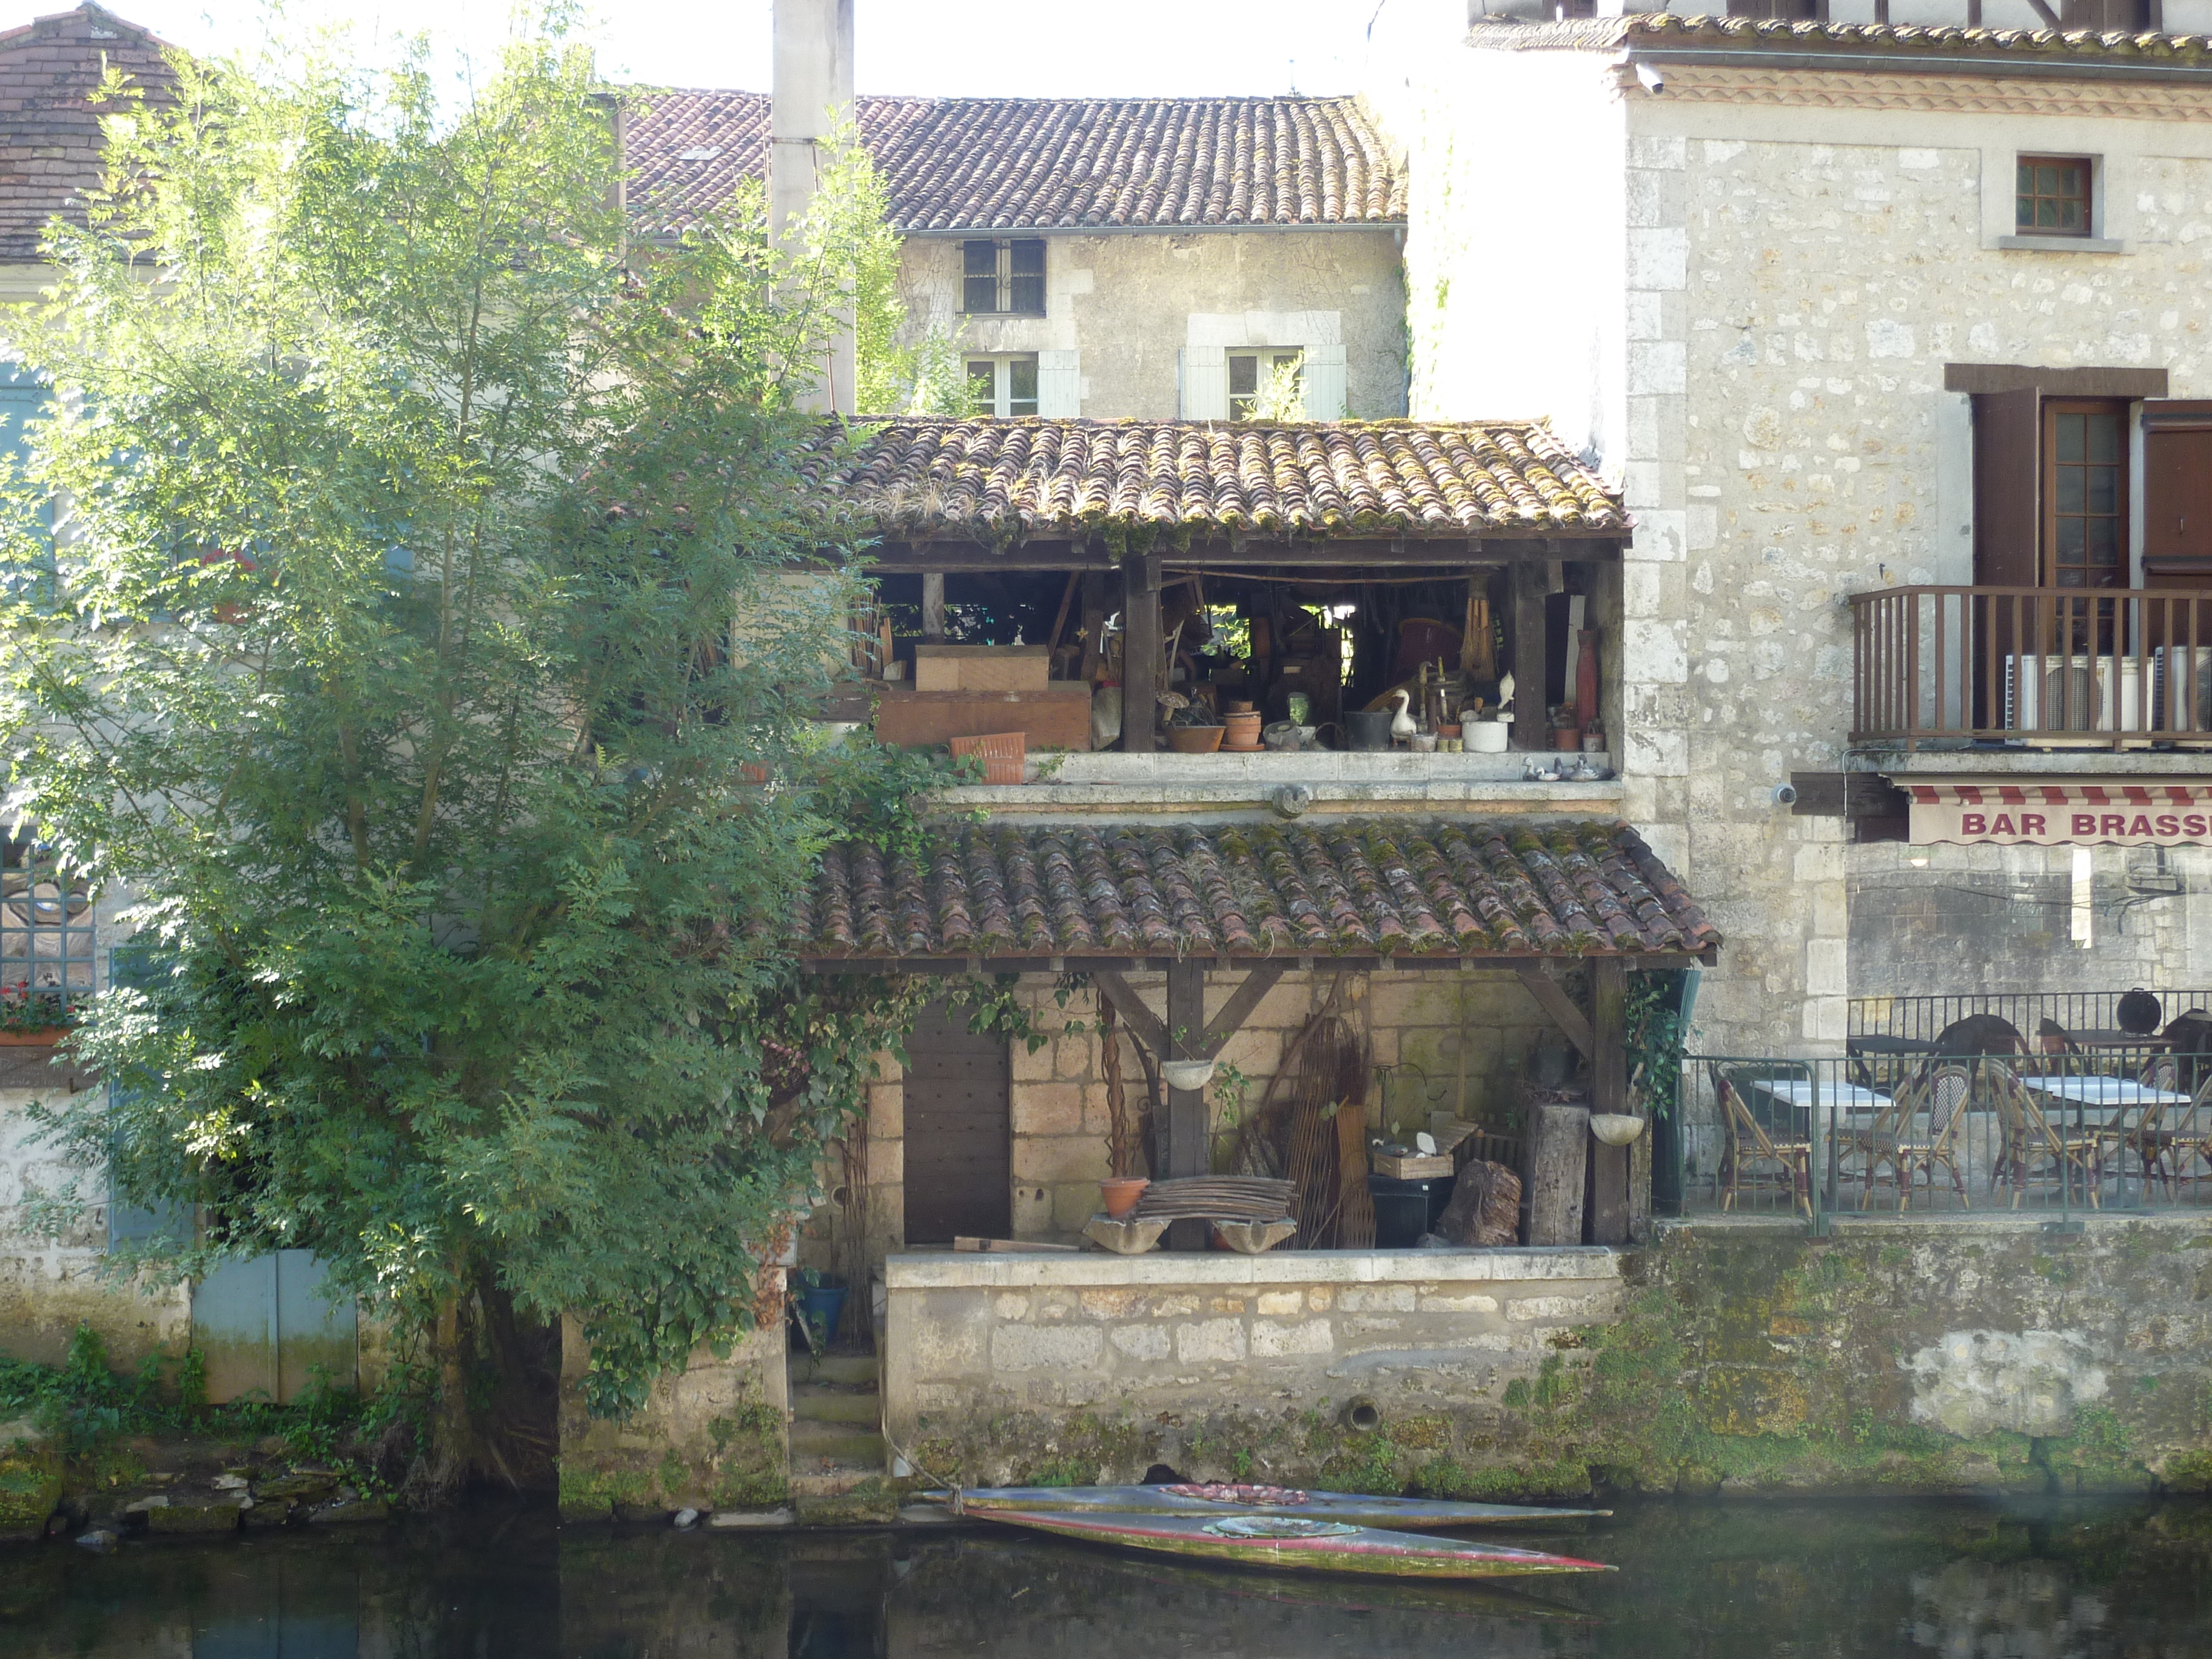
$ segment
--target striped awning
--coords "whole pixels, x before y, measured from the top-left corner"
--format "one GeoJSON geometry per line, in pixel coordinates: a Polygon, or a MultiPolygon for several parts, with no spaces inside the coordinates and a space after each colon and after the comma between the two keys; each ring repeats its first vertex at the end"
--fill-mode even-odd
{"type": "Polygon", "coordinates": [[[1921,842],[1990,842],[2027,844],[2212,845],[2212,778],[2127,777],[1989,779],[1943,778],[1898,780],[1911,797],[1911,841],[1921,842]]]}

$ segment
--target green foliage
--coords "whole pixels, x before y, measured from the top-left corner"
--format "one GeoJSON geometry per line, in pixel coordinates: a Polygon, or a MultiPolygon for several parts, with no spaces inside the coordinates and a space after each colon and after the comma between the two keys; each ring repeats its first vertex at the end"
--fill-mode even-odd
{"type": "Polygon", "coordinates": [[[1246,419],[1257,422],[1299,422],[1310,419],[1304,402],[1302,366],[1293,360],[1277,363],[1264,378],[1246,419]]]}
{"type": "Polygon", "coordinates": [[[836,204],[841,234],[829,240],[850,250],[852,303],[859,410],[863,412],[958,416],[969,413],[963,361],[957,336],[932,325],[915,344],[901,344],[908,315],[897,293],[902,240],[889,225],[889,193],[854,128],[848,125],[831,136],[827,147],[831,159],[823,179],[823,198],[836,204]]]}
{"type": "Polygon", "coordinates": [[[796,404],[867,259],[859,164],[836,166],[808,220],[772,246],[757,186],[670,248],[634,246],[607,188],[610,142],[586,53],[549,37],[522,42],[455,116],[439,115],[422,58],[379,80],[308,50],[261,64],[179,63],[179,97],[108,122],[109,178],[82,227],[52,227],[52,297],[9,327],[34,368],[79,392],[35,427],[1,556],[30,548],[40,502],[70,502],[52,611],[14,610],[0,638],[0,732],[18,802],[76,876],[137,897],[129,918],[160,951],[145,982],[104,995],[72,1041],[117,1086],[43,1111],[49,1139],[137,1201],[198,1205],[202,1237],[118,1255],[177,1277],[276,1248],[305,1248],[440,1357],[449,1443],[472,1351],[466,1313],[494,1286],[538,1319],[575,1312],[592,1346],[591,1407],[623,1413],[702,1341],[726,1346],[752,1323],[756,1275],[811,1198],[816,1157],[861,1104],[871,1055],[921,998],[882,979],[818,980],[798,973],[782,939],[819,851],[853,823],[897,843],[927,769],[866,744],[827,749],[808,719],[844,648],[856,545],[805,512],[801,464],[828,437],[796,404]]]}
{"type": "Polygon", "coordinates": [[[1666,1119],[1673,1110],[1678,1096],[1680,1066],[1688,1031],[1681,1015],[1682,975],[1679,970],[1656,970],[1628,974],[1625,1002],[1626,1042],[1632,1085],[1656,1119],[1666,1119]]]}

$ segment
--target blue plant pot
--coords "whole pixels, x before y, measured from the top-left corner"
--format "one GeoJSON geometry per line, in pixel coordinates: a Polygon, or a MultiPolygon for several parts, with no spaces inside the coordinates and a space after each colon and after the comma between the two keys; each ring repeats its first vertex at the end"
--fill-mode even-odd
{"type": "Polygon", "coordinates": [[[819,1342],[826,1344],[836,1336],[848,1293],[846,1286],[818,1286],[804,1288],[800,1294],[802,1316],[819,1342]]]}

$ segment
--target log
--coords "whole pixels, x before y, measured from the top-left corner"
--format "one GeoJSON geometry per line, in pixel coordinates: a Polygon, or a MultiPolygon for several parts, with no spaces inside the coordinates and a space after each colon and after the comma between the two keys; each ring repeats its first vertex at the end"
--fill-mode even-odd
{"type": "Polygon", "coordinates": [[[1530,1106],[1533,1120],[1528,1143],[1528,1243],[1532,1246],[1571,1246],[1583,1243],[1583,1221],[1589,1112],[1587,1105],[1544,1103],[1530,1106]]]}
{"type": "Polygon", "coordinates": [[[1451,1199],[1432,1230],[1440,1237],[1455,1244],[1490,1248],[1510,1247],[1517,1242],[1520,1204],[1522,1185],[1520,1176],[1504,1165],[1482,1160],[1471,1160],[1458,1172],[1451,1199]]]}

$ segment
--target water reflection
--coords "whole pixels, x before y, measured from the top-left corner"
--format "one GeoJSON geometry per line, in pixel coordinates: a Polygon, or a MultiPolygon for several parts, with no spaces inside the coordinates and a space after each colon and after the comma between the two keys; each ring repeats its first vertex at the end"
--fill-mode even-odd
{"type": "Polygon", "coordinates": [[[1116,1650],[1259,1659],[1480,1652],[1487,1659],[1648,1659],[1931,1654],[1968,1659],[2082,1659],[2212,1652],[2212,1510],[2197,1504],[1650,1504],[1595,1526],[1575,1547],[1624,1569],[1603,1578],[1547,1581],[1533,1594],[1468,1586],[1317,1582],[1168,1564],[981,1528],[761,1536],[556,1528],[544,1513],[493,1510],[348,1536],[286,1533],[208,1543],[144,1543],[100,1559],[63,1547],[0,1548],[0,1656],[173,1656],[179,1659],[430,1659],[430,1656],[562,1655],[580,1659],[1078,1659],[1116,1650]]]}

